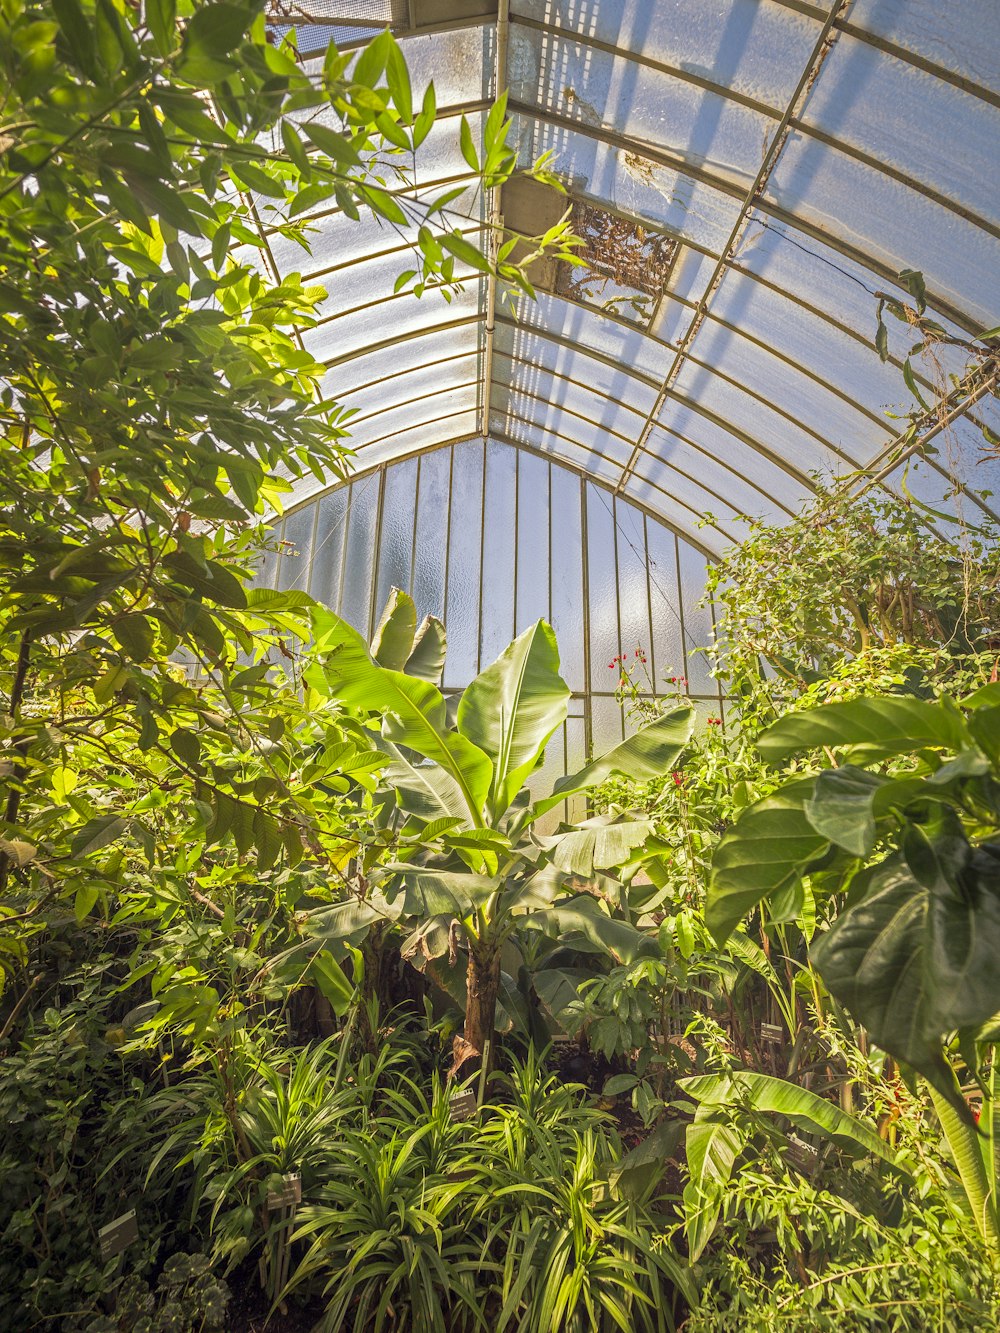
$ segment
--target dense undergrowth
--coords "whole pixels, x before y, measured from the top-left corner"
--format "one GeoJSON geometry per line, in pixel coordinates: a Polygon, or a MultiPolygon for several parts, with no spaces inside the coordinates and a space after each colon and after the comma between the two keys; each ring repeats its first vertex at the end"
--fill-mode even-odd
{"type": "MultiPolygon", "coordinates": [[[[453,292],[464,274],[487,271],[530,294],[530,261],[504,237],[482,255],[450,221],[451,192],[431,203],[413,190],[414,156],[435,125],[434,91],[415,93],[397,44],[385,33],[354,64],[331,47],[317,81],[269,37],[254,4],[57,3],[0,10],[6,109],[0,144],[0,498],[0,783],[0,1326],[77,1331],[254,1329],[469,1330],[983,1329],[1000,1316],[996,1056],[1000,1007],[1000,567],[993,524],[951,526],[913,499],[818,482],[816,502],[783,530],[759,525],[717,565],[711,592],[726,615],[713,663],[727,707],[698,731],[682,678],[645,680],[645,645],[609,647],[632,734],[544,791],[537,771],[569,703],[552,627],[534,624],[455,699],[441,693],[446,629],[394,592],[371,643],[306,594],[263,588],[256,577],[289,473],[335,478],[348,467],[344,414],[321,396],[324,373],[291,334],[314,320],[323,291],[269,279],[245,258],[259,220],[308,247],[316,207],[381,218],[408,238],[404,286],[453,292]],[[135,1210],[115,1244],[102,1249],[102,1230],[135,1210]],[[587,818],[565,823],[566,799],[587,804],[587,818]]],[[[461,148],[479,189],[496,189],[514,168],[503,99],[487,119],[482,159],[463,121],[461,148]]],[[[918,273],[905,274],[891,311],[919,338],[910,355],[934,354],[918,273]]],[[[562,223],[522,248],[572,261],[575,240],[562,223]]]]}

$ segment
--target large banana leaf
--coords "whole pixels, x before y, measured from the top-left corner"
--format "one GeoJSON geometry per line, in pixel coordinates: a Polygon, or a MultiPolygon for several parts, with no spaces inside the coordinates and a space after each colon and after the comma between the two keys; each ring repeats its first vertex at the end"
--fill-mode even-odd
{"type": "Polygon", "coordinates": [[[615,823],[600,818],[586,821],[569,832],[538,839],[542,846],[551,851],[553,864],[563,871],[582,876],[591,876],[595,869],[604,870],[625,865],[634,849],[644,844],[654,829],[651,820],[622,821],[615,823]]]}
{"type": "Polygon", "coordinates": [[[541,757],[549,739],[565,719],[570,692],[559,673],[559,655],[554,633],[550,625],[540,620],[515,639],[497,661],[483,671],[465,690],[458,706],[457,721],[460,732],[491,757],[495,768],[489,796],[489,810],[494,821],[506,811],[541,757]]]}
{"type": "Polygon", "coordinates": [[[535,802],[530,810],[529,821],[536,819],[575,792],[586,790],[598,785],[611,775],[616,774],[639,781],[648,781],[669,771],[690,739],[694,725],[694,709],[688,705],[684,705],[651,722],[576,773],[560,779],[553,789],[552,795],[535,802]]]}
{"type": "Polygon", "coordinates": [[[322,667],[314,666],[307,673],[307,683],[318,692],[329,694],[351,707],[384,715],[383,730],[388,739],[442,765],[460,788],[472,824],[483,825],[483,811],[491,786],[493,766],[489,756],[464,735],[448,730],[446,704],[439,690],[430,682],[379,666],[371,656],[362,637],[347,622],[323,607],[313,612],[313,625],[317,650],[323,657],[322,667]]]}
{"type": "Polygon", "coordinates": [[[437,617],[428,616],[421,622],[413,641],[413,648],[404,666],[405,674],[425,679],[440,686],[446,657],[446,634],[444,625],[437,617]]]}
{"type": "Polygon", "coordinates": [[[607,954],[618,964],[633,963],[642,957],[657,956],[659,952],[655,939],[624,921],[610,916],[596,898],[588,894],[583,894],[542,911],[534,911],[525,916],[524,927],[539,930],[552,937],[562,939],[569,947],[588,952],[601,952],[607,954]]]}
{"type": "Polygon", "coordinates": [[[703,1107],[749,1106],[756,1111],[784,1116],[803,1130],[830,1138],[848,1150],[877,1156],[895,1165],[895,1153],[874,1130],[827,1100],[791,1082],[755,1072],[739,1070],[730,1073],[693,1076],[677,1081],[684,1092],[703,1107]]]}
{"type": "MultiPolygon", "coordinates": [[[[471,915],[482,906],[497,889],[499,881],[491,877],[462,872],[428,870],[406,864],[389,864],[381,869],[386,876],[398,875],[402,882],[402,914],[421,921],[440,916],[461,920],[471,915]]],[[[391,902],[399,904],[397,894],[391,894],[391,902]]]]}
{"type": "Polygon", "coordinates": [[[457,817],[462,820],[463,826],[468,827],[468,812],[461,786],[446,769],[436,764],[413,765],[396,749],[394,760],[386,770],[385,776],[396,793],[397,805],[407,813],[428,822],[457,817]]]}
{"type": "Polygon", "coordinates": [[[402,672],[413,648],[416,619],[415,604],[410,596],[394,586],[384,608],[371,643],[371,654],[381,666],[402,672]]]}
{"type": "Polygon", "coordinates": [[[689,1179],[684,1189],[685,1233],[688,1245],[690,1262],[694,1264],[702,1254],[716,1227],[725,1188],[729,1181],[734,1163],[745,1146],[746,1138],[718,1108],[699,1107],[686,1135],[686,1157],[689,1179]]]}

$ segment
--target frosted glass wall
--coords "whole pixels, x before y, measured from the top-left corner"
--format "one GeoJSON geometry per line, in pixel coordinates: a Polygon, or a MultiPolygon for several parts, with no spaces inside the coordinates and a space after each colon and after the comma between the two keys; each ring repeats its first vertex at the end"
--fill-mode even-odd
{"type": "Polygon", "coordinates": [[[287,544],[263,567],[262,581],[305,591],[334,608],[369,638],[392,586],[412,594],[420,617],[429,613],[444,620],[449,640],[444,682],[447,690],[460,690],[522,630],[541,617],[553,623],[560,647],[563,675],[573,692],[568,725],[547,763],[565,772],[622,737],[630,722],[614,696],[619,671],[609,665],[621,654],[646,653],[649,677],[638,676],[652,693],[673,692],[669,678],[686,679],[702,718],[721,712],[722,702],[701,650],[712,641],[712,609],[699,607],[705,585],[706,557],[661,524],[604,488],[548,459],[500,442],[476,440],[448,446],[375,469],[287,513],[276,534],[287,544]]]}

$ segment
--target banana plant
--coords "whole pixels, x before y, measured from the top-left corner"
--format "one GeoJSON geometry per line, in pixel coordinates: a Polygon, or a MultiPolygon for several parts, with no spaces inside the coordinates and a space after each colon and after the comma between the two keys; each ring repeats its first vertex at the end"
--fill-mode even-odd
{"type": "Polygon", "coordinates": [[[983,1071],[992,1067],[1000,1010],[1000,684],[989,684],[958,703],[945,696],[933,701],[906,696],[863,698],[786,715],[764,733],[758,743],[766,759],[779,764],[801,753],[814,757],[812,774],[801,768],[771,795],[747,809],[717,848],[706,906],[707,924],[722,944],[743,916],[766,900],[772,919],[793,919],[801,910],[806,883],[830,920],[812,948],[812,958],[827,988],[885,1051],[926,1078],[980,1232],[994,1249],[1000,1249],[996,1173],[992,1145],[992,1102],[983,1071]],[[948,1055],[954,1044],[981,1086],[991,1128],[986,1153],[948,1055]]]}
{"type": "Polygon", "coordinates": [[[456,1042],[456,1061],[481,1058],[494,1037],[504,947],[519,924],[559,936],[588,952],[599,948],[619,961],[652,946],[625,918],[613,914],[613,895],[600,895],[601,884],[650,832],[644,821],[596,822],[543,840],[533,830],[538,820],[572,795],[592,789],[613,773],[644,781],[670,770],[692,733],[693,709],[684,706],[660,717],[577,772],[561,778],[546,795],[532,796],[528,781],[543,761],[547,744],[565,720],[570,692],[560,675],[557,643],[551,626],[541,620],[526,630],[455,699],[447,700],[435,682],[399,670],[400,654],[387,666],[350,625],[327,609],[316,609],[313,622],[317,658],[306,677],[318,701],[331,698],[380,728],[379,749],[392,757],[384,776],[403,820],[397,860],[379,868],[380,890],[412,931],[404,950],[417,962],[457,965],[460,950],[466,953],[464,1044],[456,1042]]]}
{"type": "Polygon", "coordinates": [[[819,1136],[855,1156],[876,1156],[896,1168],[894,1153],[874,1129],[815,1094],[792,1083],[751,1071],[738,1070],[679,1079],[679,1087],[698,1105],[686,1135],[687,1182],[683,1196],[686,1235],[691,1263],[698,1261],[716,1228],[725,1191],[736,1163],[763,1124],[762,1117],[787,1121],[806,1133],[819,1136]]]}

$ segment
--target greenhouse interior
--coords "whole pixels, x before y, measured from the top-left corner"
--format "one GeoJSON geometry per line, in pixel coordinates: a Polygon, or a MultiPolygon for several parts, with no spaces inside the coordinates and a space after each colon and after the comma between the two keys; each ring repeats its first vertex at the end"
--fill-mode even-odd
{"type": "Polygon", "coordinates": [[[992,0],[6,0],[0,11],[0,1329],[112,1333],[813,1333],[1000,1329],[1000,7],[992,0]]]}

